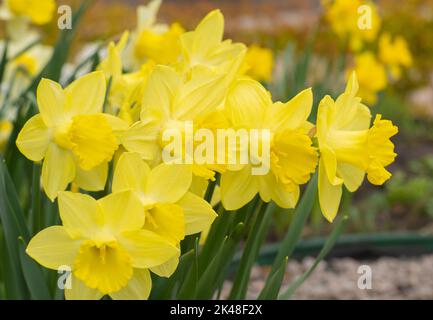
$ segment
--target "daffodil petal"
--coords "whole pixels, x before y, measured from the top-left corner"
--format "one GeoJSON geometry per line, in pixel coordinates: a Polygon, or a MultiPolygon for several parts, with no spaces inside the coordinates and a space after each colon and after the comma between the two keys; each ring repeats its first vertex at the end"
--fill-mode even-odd
{"type": "Polygon", "coordinates": [[[64,89],[65,92],[68,110],[75,115],[80,114],[90,114],[102,112],[106,89],[106,80],[103,71],[95,71],[77,79],[64,89]]]}
{"type": "Polygon", "coordinates": [[[69,279],[66,281],[70,281],[71,287],[69,288],[65,287],[64,292],[66,300],[100,300],[103,295],[98,289],[94,289],[87,286],[80,280],[71,274],[69,279]]]}
{"type": "Polygon", "coordinates": [[[323,214],[326,219],[330,222],[332,222],[337,214],[341,198],[342,192],[342,185],[332,185],[329,181],[325,166],[322,159],[320,160],[319,171],[318,187],[319,199],[319,203],[323,214]]]}
{"type": "Polygon", "coordinates": [[[43,120],[45,124],[49,127],[53,126],[64,118],[65,114],[65,94],[61,86],[57,83],[51,80],[43,78],[39,83],[37,90],[37,102],[40,113],[43,120]]]}
{"type": "Polygon", "coordinates": [[[267,107],[271,105],[271,99],[269,94],[264,87],[257,82],[252,80],[240,80],[230,89],[225,106],[226,114],[235,127],[254,128],[260,128],[264,118],[267,107]]]}
{"type": "Polygon", "coordinates": [[[141,119],[145,119],[149,113],[158,113],[162,119],[168,119],[171,112],[171,105],[174,98],[178,91],[181,81],[180,77],[173,68],[167,66],[157,65],[150,75],[143,94],[141,119]]]}
{"type": "Polygon", "coordinates": [[[163,237],[170,240],[174,243],[178,243],[185,238],[185,230],[184,213],[182,207],[176,204],[170,204],[166,203],[164,204],[157,204],[149,211],[151,222],[146,222],[144,228],[154,232],[163,237]]]}
{"type": "Polygon", "coordinates": [[[295,185],[292,191],[285,190],[283,185],[277,181],[276,177],[273,173],[269,173],[264,176],[259,176],[260,196],[263,201],[268,202],[272,199],[280,208],[294,208],[296,205],[299,198],[299,186],[295,185]]]}
{"type": "Polygon", "coordinates": [[[73,264],[81,243],[81,240],[73,240],[67,232],[65,228],[61,226],[51,226],[41,231],[32,238],[27,246],[26,253],[43,266],[47,268],[56,270],[61,266],[67,266],[72,269],[73,264]]]}
{"type": "Polygon", "coordinates": [[[149,270],[145,269],[134,269],[132,278],[131,278],[126,286],[120,290],[116,292],[110,293],[111,297],[116,300],[147,300],[149,296],[151,291],[152,283],[149,270]]]}
{"type": "Polygon", "coordinates": [[[150,169],[148,165],[143,161],[138,153],[124,152],[120,157],[115,168],[113,179],[112,188],[113,192],[116,192],[129,189],[138,192],[144,192],[148,175],[150,174],[150,169]]]}
{"type": "Polygon", "coordinates": [[[102,163],[101,165],[97,166],[90,170],[84,170],[77,166],[76,169],[76,175],[74,181],[80,188],[89,191],[99,191],[104,189],[108,174],[108,163],[102,163]]]}
{"type": "Polygon", "coordinates": [[[131,152],[135,152],[139,153],[141,157],[145,160],[150,161],[154,160],[157,156],[160,149],[157,141],[160,128],[160,124],[155,120],[149,119],[144,120],[146,121],[139,121],[135,123],[129,128],[122,133],[120,138],[121,142],[125,149],[131,152]]]}
{"type": "Polygon", "coordinates": [[[212,223],[217,216],[211,205],[202,198],[190,192],[188,192],[185,196],[181,198],[177,204],[183,208],[185,220],[185,234],[188,235],[197,233],[207,229],[212,223]]]}
{"type": "Polygon", "coordinates": [[[18,135],[16,142],[16,144],[21,153],[29,159],[33,161],[41,161],[44,157],[48,148],[52,136],[50,131],[45,124],[41,114],[37,114],[31,118],[27,121],[18,135]]]}
{"type": "Polygon", "coordinates": [[[313,100],[312,88],[309,88],[304,90],[298,94],[289,101],[285,103],[278,102],[271,106],[267,115],[266,123],[275,130],[282,130],[286,129],[295,130],[302,127],[308,119],[312,108],[313,100]]]}
{"type": "Polygon", "coordinates": [[[221,198],[223,206],[228,210],[236,210],[240,208],[252,200],[259,190],[259,186],[258,182],[257,177],[251,175],[251,166],[245,166],[242,170],[236,171],[228,171],[223,174],[221,178],[221,198]]]}
{"type": "Polygon", "coordinates": [[[91,237],[96,229],[103,223],[102,217],[98,209],[97,201],[88,195],[66,191],[58,193],[58,201],[60,216],[64,227],[72,237],[91,237]]]}
{"type": "Polygon", "coordinates": [[[113,230],[120,232],[139,229],[144,225],[144,216],[142,204],[132,191],[123,191],[110,194],[107,196],[98,200],[97,201],[103,211],[105,224],[113,230]]]}
{"type": "Polygon", "coordinates": [[[42,168],[42,184],[47,195],[50,200],[54,201],[59,191],[65,190],[69,183],[73,181],[76,171],[76,166],[74,160],[70,151],[59,147],[55,144],[50,144],[46,153],[42,168]]]}
{"type": "Polygon", "coordinates": [[[137,231],[124,233],[119,239],[120,244],[128,251],[132,259],[133,266],[136,268],[149,268],[159,266],[179,254],[179,249],[174,244],[153,232],[146,230],[141,230],[137,231]]]}
{"type": "Polygon", "coordinates": [[[344,184],[350,192],[354,192],[355,191],[359,188],[363,181],[365,175],[365,171],[357,167],[344,163],[338,163],[337,170],[338,173],[344,181],[344,184]]]}
{"type": "Polygon", "coordinates": [[[163,264],[149,269],[151,270],[151,271],[161,277],[164,277],[169,278],[176,270],[179,263],[179,258],[180,252],[179,255],[177,255],[169,260],[163,264]]]}
{"type": "Polygon", "coordinates": [[[192,181],[192,170],[190,165],[180,165],[163,163],[152,169],[148,177],[146,192],[146,196],[152,199],[156,202],[163,203],[175,203],[183,196],[184,196],[189,189],[192,181]]]}

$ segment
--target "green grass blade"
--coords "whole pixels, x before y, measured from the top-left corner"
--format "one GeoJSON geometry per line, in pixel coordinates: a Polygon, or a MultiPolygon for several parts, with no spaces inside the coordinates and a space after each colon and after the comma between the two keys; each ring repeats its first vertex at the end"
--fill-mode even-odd
{"type": "Polygon", "coordinates": [[[19,252],[19,237],[29,240],[29,234],[26,228],[25,219],[19,204],[15,189],[5,164],[3,158],[0,158],[0,220],[3,228],[6,247],[8,254],[8,259],[2,262],[5,264],[3,269],[6,270],[6,277],[9,277],[7,292],[7,298],[14,299],[24,299],[28,298],[28,293],[20,263],[19,252]]]}
{"type": "Polygon", "coordinates": [[[31,295],[31,299],[46,300],[51,299],[51,297],[40,266],[25,253],[26,243],[21,238],[20,241],[19,256],[23,271],[24,277],[31,295]]]}
{"type": "Polygon", "coordinates": [[[286,291],[279,296],[279,299],[289,299],[296,290],[296,289],[300,287],[305,280],[310,276],[317,266],[331,250],[335,244],[339,236],[343,230],[347,220],[347,215],[339,218],[333,230],[327,239],[322,249],[316,258],[312,266],[291,284],[286,291]]]}
{"type": "Polygon", "coordinates": [[[294,218],[281,244],[272,266],[270,277],[279,269],[281,265],[284,261],[286,257],[290,257],[300,237],[305,224],[313,208],[315,201],[317,193],[317,175],[314,175],[308,185],[294,214],[294,218]]]}
{"type": "Polygon", "coordinates": [[[279,267],[267,280],[266,284],[260,293],[258,297],[258,300],[273,300],[277,298],[285,273],[288,260],[288,257],[286,257],[279,267]]]}
{"type": "Polygon", "coordinates": [[[258,255],[261,246],[264,241],[268,231],[275,207],[275,203],[265,204],[261,201],[261,206],[257,209],[256,220],[252,228],[249,233],[245,248],[236,274],[230,295],[230,299],[244,299],[246,295],[248,283],[252,267],[258,255]]]}

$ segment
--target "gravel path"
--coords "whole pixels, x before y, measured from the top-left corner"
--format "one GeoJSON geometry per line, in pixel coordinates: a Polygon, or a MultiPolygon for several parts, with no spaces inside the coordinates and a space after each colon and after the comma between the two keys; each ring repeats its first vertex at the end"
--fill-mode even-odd
{"type": "MultiPolygon", "coordinates": [[[[404,258],[385,257],[372,261],[360,261],[349,258],[338,258],[327,261],[322,261],[308,280],[294,294],[293,299],[433,299],[433,254],[418,257],[404,258]],[[358,280],[362,275],[358,273],[358,268],[363,265],[368,265],[371,270],[371,289],[358,289],[358,280]]],[[[254,299],[258,296],[270,267],[255,266],[252,271],[252,276],[247,298],[254,299]]],[[[289,262],[282,290],[290,283],[305,271],[314,262],[314,258],[306,258],[299,262],[295,261],[289,262]]],[[[232,284],[228,282],[224,286],[222,297],[226,297],[232,284]]]]}

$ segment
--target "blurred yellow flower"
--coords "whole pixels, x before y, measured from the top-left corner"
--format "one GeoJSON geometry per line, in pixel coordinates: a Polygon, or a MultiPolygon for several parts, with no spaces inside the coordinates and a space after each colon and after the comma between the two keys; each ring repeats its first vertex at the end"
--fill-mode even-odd
{"type": "Polygon", "coordinates": [[[28,19],[33,23],[38,25],[42,25],[46,24],[51,21],[54,14],[56,8],[56,4],[55,0],[4,0],[2,8],[2,16],[7,19],[20,18],[24,18],[28,19]]]}
{"type": "Polygon", "coordinates": [[[273,55],[272,50],[255,45],[251,45],[248,49],[241,69],[241,73],[244,73],[254,79],[258,81],[262,81],[267,82],[271,81],[273,68],[274,64],[274,59],[273,55]]]}
{"type": "Polygon", "coordinates": [[[137,70],[142,65],[150,60],[160,64],[165,64],[169,65],[174,64],[178,61],[181,53],[180,46],[180,35],[185,31],[179,23],[174,23],[170,25],[162,24],[156,22],[157,18],[157,14],[161,4],[161,0],[152,0],[146,5],[139,6],[137,9],[137,25],[134,31],[131,32],[131,38],[126,48],[124,55],[124,60],[126,68],[130,70],[137,70]]]}
{"type": "Polygon", "coordinates": [[[5,120],[0,120],[0,152],[3,152],[9,139],[9,137],[12,131],[13,127],[11,121],[5,120]]]}
{"type": "Polygon", "coordinates": [[[72,271],[71,288],[65,288],[65,299],[99,299],[104,295],[108,294],[115,299],[147,299],[151,289],[151,279],[148,269],[161,264],[179,254],[178,249],[168,241],[155,233],[148,230],[142,229],[145,219],[140,201],[129,191],[111,194],[98,200],[83,194],[68,192],[59,192],[59,211],[63,226],[52,226],[45,229],[34,236],[29,243],[26,252],[34,259],[46,268],[57,270],[67,265],[72,271]]]}
{"type": "Polygon", "coordinates": [[[19,150],[29,159],[33,161],[40,161],[44,159],[42,169],[42,184],[47,195],[53,202],[57,196],[57,192],[65,189],[69,183],[73,181],[80,187],[87,190],[94,191],[103,189],[107,176],[108,164],[118,146],[118,142],[115,131],[125,125],[120,119],[102,113],[103,104],[105,96],[106,86],[104,74],[99,71],[81,77],[64,89],[57,83],[47,79],[42,79],[37,89],[37,101],[40,113],[29,119],[23,127],[17,138],[16,144],[19,150]]]}
{"type": "MultiPolygon", "coordinates": [[[[152,231],[178,246],[185,235],[195,234],[207,229],[215,219],[216,214],[210,205],[202,198],[188,191],[191,184],[192,174],[186,165],[161,164],[152,169],[143,161],[137,153],[126,153],[122,154],[116,166],[112,186],[114,192],[128,190],[133,191],[140,200],[142,207],[142,213],[145,217],[144,229],[152,231]]],[[[169,277],[176,269],[178,262],[178,255],[168,262],[150,269],[160,276],[169,277]]]]}
{"type": "Polygon", "coordinates": [[[258,192],[263,201],[268,202],[272,199],[282,208],[295,207],[299,197],[299,185],[305,184],[310,178],[310,174],[314,172],[317,164],[318,156],[310,138],[307,133],[312,126],[306,121],[311,111],[313,98],[311,89],[306,89],[286,103],[279,102],[273,103],[269,92],[257,81],[246,79],[237,82],[231,89],[228,94],[225,106],[226,113],[234,128],[256,129],[254,128],[269,129],[271,133],[270,150],[270,171],[264,175],[251,175],[251,164],[238,166],[237,170],[228,170],[221,175],[221,199],[224,206],[227,210],[235,210],[247,204],[258,192]]]}
{"type": "Polygon", "coordinates": [[[350,192],[356,191],[361,184],[366,173],[368,179],[372,184],[381,185],[392,176],[385,168],[395,159],[394,146],[390,140],[399,130],[388,120],[382,120],[380,114],[375,117],[372,127],[370,127],[371,117],[369,109],[361,103],[361,98],[357,97],[358,85],[356,73],[352,73],[348,81],[346,89],[335,101],[329,96],[324,96],[319,105],[317,119],[317,135],[320,151],[319,174],[319,200],[322,211],[326,219],[332,222],[337,214],[342,193],[343,183],[350,192]]]}
{"type": "Polygon", "coordinates": [[[384,32],[379,39],[379,58],[385,65],[389,67],[392,78],[397,80],[401,77],[402,67],[407,68],[413,65],[412,56],[408,47],[407,43],[403,37],[397,36],[392,40],[390,34],[384,32]]]}
{"type": "Polygon", "coordinates": [[[372,42],[375,40],[381,25],[381,21],[377,7],[372,1],[356,0],[330,0],[322,2],[326,10],[325,17],[330,24],[332,29],[343,41],[348,43],[351,49],[356,51],[360,50],[365,42],[372,42]],[[365,16],[365,21],[363,15],[365,16]]]}
{"type": "Polygon", "coordinates": [[[135,56],[142,61],[146,61],[146,59],[150,59],[160,64],[173,64],[178,61],[180,54],[180,40],[179,36],[184,32],[184,30],[179,23],[174,23],[166,30],[158,33],[150,29],[142,30],[139,34],[136,41],[134,49],[135,56]]]}
{"type": "Polygon", "coordinates": [[[214,10],[203,18],[194,31],[187,32],[181,35],[181,40],[182,60],[180,64],[180,70],[187,74],[194,68],[203,66],[214,69],[222,73],[229,71],[233,64],[233,60],[239,59],[244,57],[246,49],[244,44],[238,43],[234,43],[230,40],[223,40],[224,26],[224,18],[222,14],[219,10],[214,10]]]}
{"type": "Polygon", "coordinates": [[[378,61],[373,53],[368,51],[362,53],[355,56],[355,62],[354,71],[356,72],[359,83],[359,90],[358,95],[370,105],[374,105],[377,101],[377,93],[385,89],[387,85],[387,77],[386,70],[383,64],[379,61],[378,61]]]}

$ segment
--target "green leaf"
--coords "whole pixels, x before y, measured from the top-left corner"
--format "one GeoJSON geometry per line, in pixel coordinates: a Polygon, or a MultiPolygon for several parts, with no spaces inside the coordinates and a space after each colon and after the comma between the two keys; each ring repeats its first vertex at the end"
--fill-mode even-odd
{"type": "Polygon", "coordinates": [[[32,299],[45,300],[51,299],[51,297],[40,266],[25,253],[26,243],[21,238],[20,241],[19,256],[23,271],[26,282],[31,295],[32,299]]]}
{"type": "Polygon", "coordinates": [[[0,85],[2,82],[3,78],[7,62],[7,57],[9,42],[7,39],[4,43],[5,43],[2,54],[2,56],[0,64],[0,85]]]}
{"type": "Polygon", "coordinates": [[[14,299],[24,299],[28,298],[28,293],[20,263],[19,252],[19,244],[18,242],[20,237],[28,241],[29,235],[25,222],[25,219],[19,204],[15,188],[10,177],[3,158],[0,157],[0,219],[4,233],[8,259],[2,262],[7,273],[6,277],[8,278],[6,292],[7,298],[14,299]]]}
{"type": "Polygon", "coordinates": [[[270,277],[276,272],[280,269],[281,265],[285,259],[290,257],[300,237],[305,224],[313,208],[315,201],[317,193],[317,174],[315,174],[310,181],[307,188],[302,196],[301,200],[298,206],[295,211],[293,220],[290,225],[289,229],[281,243],[280,247],[273,263],[269,276],[270,277]]]}
{"type": "Polygon", "coordinates": [[[201,299],[211,299],[214,293],[224,280],[237,247],[243,235],[245,229],[245,225],[243,222],[239,222],[229,236],[226,236],[220,245],[219,249],[212,260],[208,265],[206,269],[200,277],[198,285],[197,294],[196,298],[201,299]]]}
{"type": "Polygon", "coordinates": [[[246,295],[248,282],[249,280],[252,267],[258,255],[261,246],[264,241],[268,231],[275,206],[274,202],[265,204],[261,201],[255,215],[256,219],[252,228],[249,232],[249,235],[238,267],[229,299],[244,299],[246,295]]]}
{"type": "Polygon", "coordinates": [[[154,282],[152,286],[151,298],[156,300],[167,299],[172,299],[176,298],[175,293],[182,280],[182,276],[185,275],[189,268],[194,262],[195,252],[195,248],[186,253],[181,256],[178,266],[175,272],[168,278],[157,278],[154,282]]]}
{"type": "Polygon", "coordinates": [[[300,287],[305,280],[310,276],[317,266],[331,250],[335,244],[339,236],[343,230],[346,224],[347,216],[344,216],[339,218],[333,230],[327,239],[322,249],[319,254],[316,258],[312,266],[291,284],[286,291],[279,296],[279,299],[289,299],[296,290],[296,289],[300,287]]]}
{"type": "Polygon", "coordinates": [[[270,276],[268,278],[265,285],[260,294],[258,297],[258,300],[273,300],[277,298],[285,274],[286,268],[288,261],[288,257],[284,258],[284,262],[280,264],[279,268],[270,276]]]}

